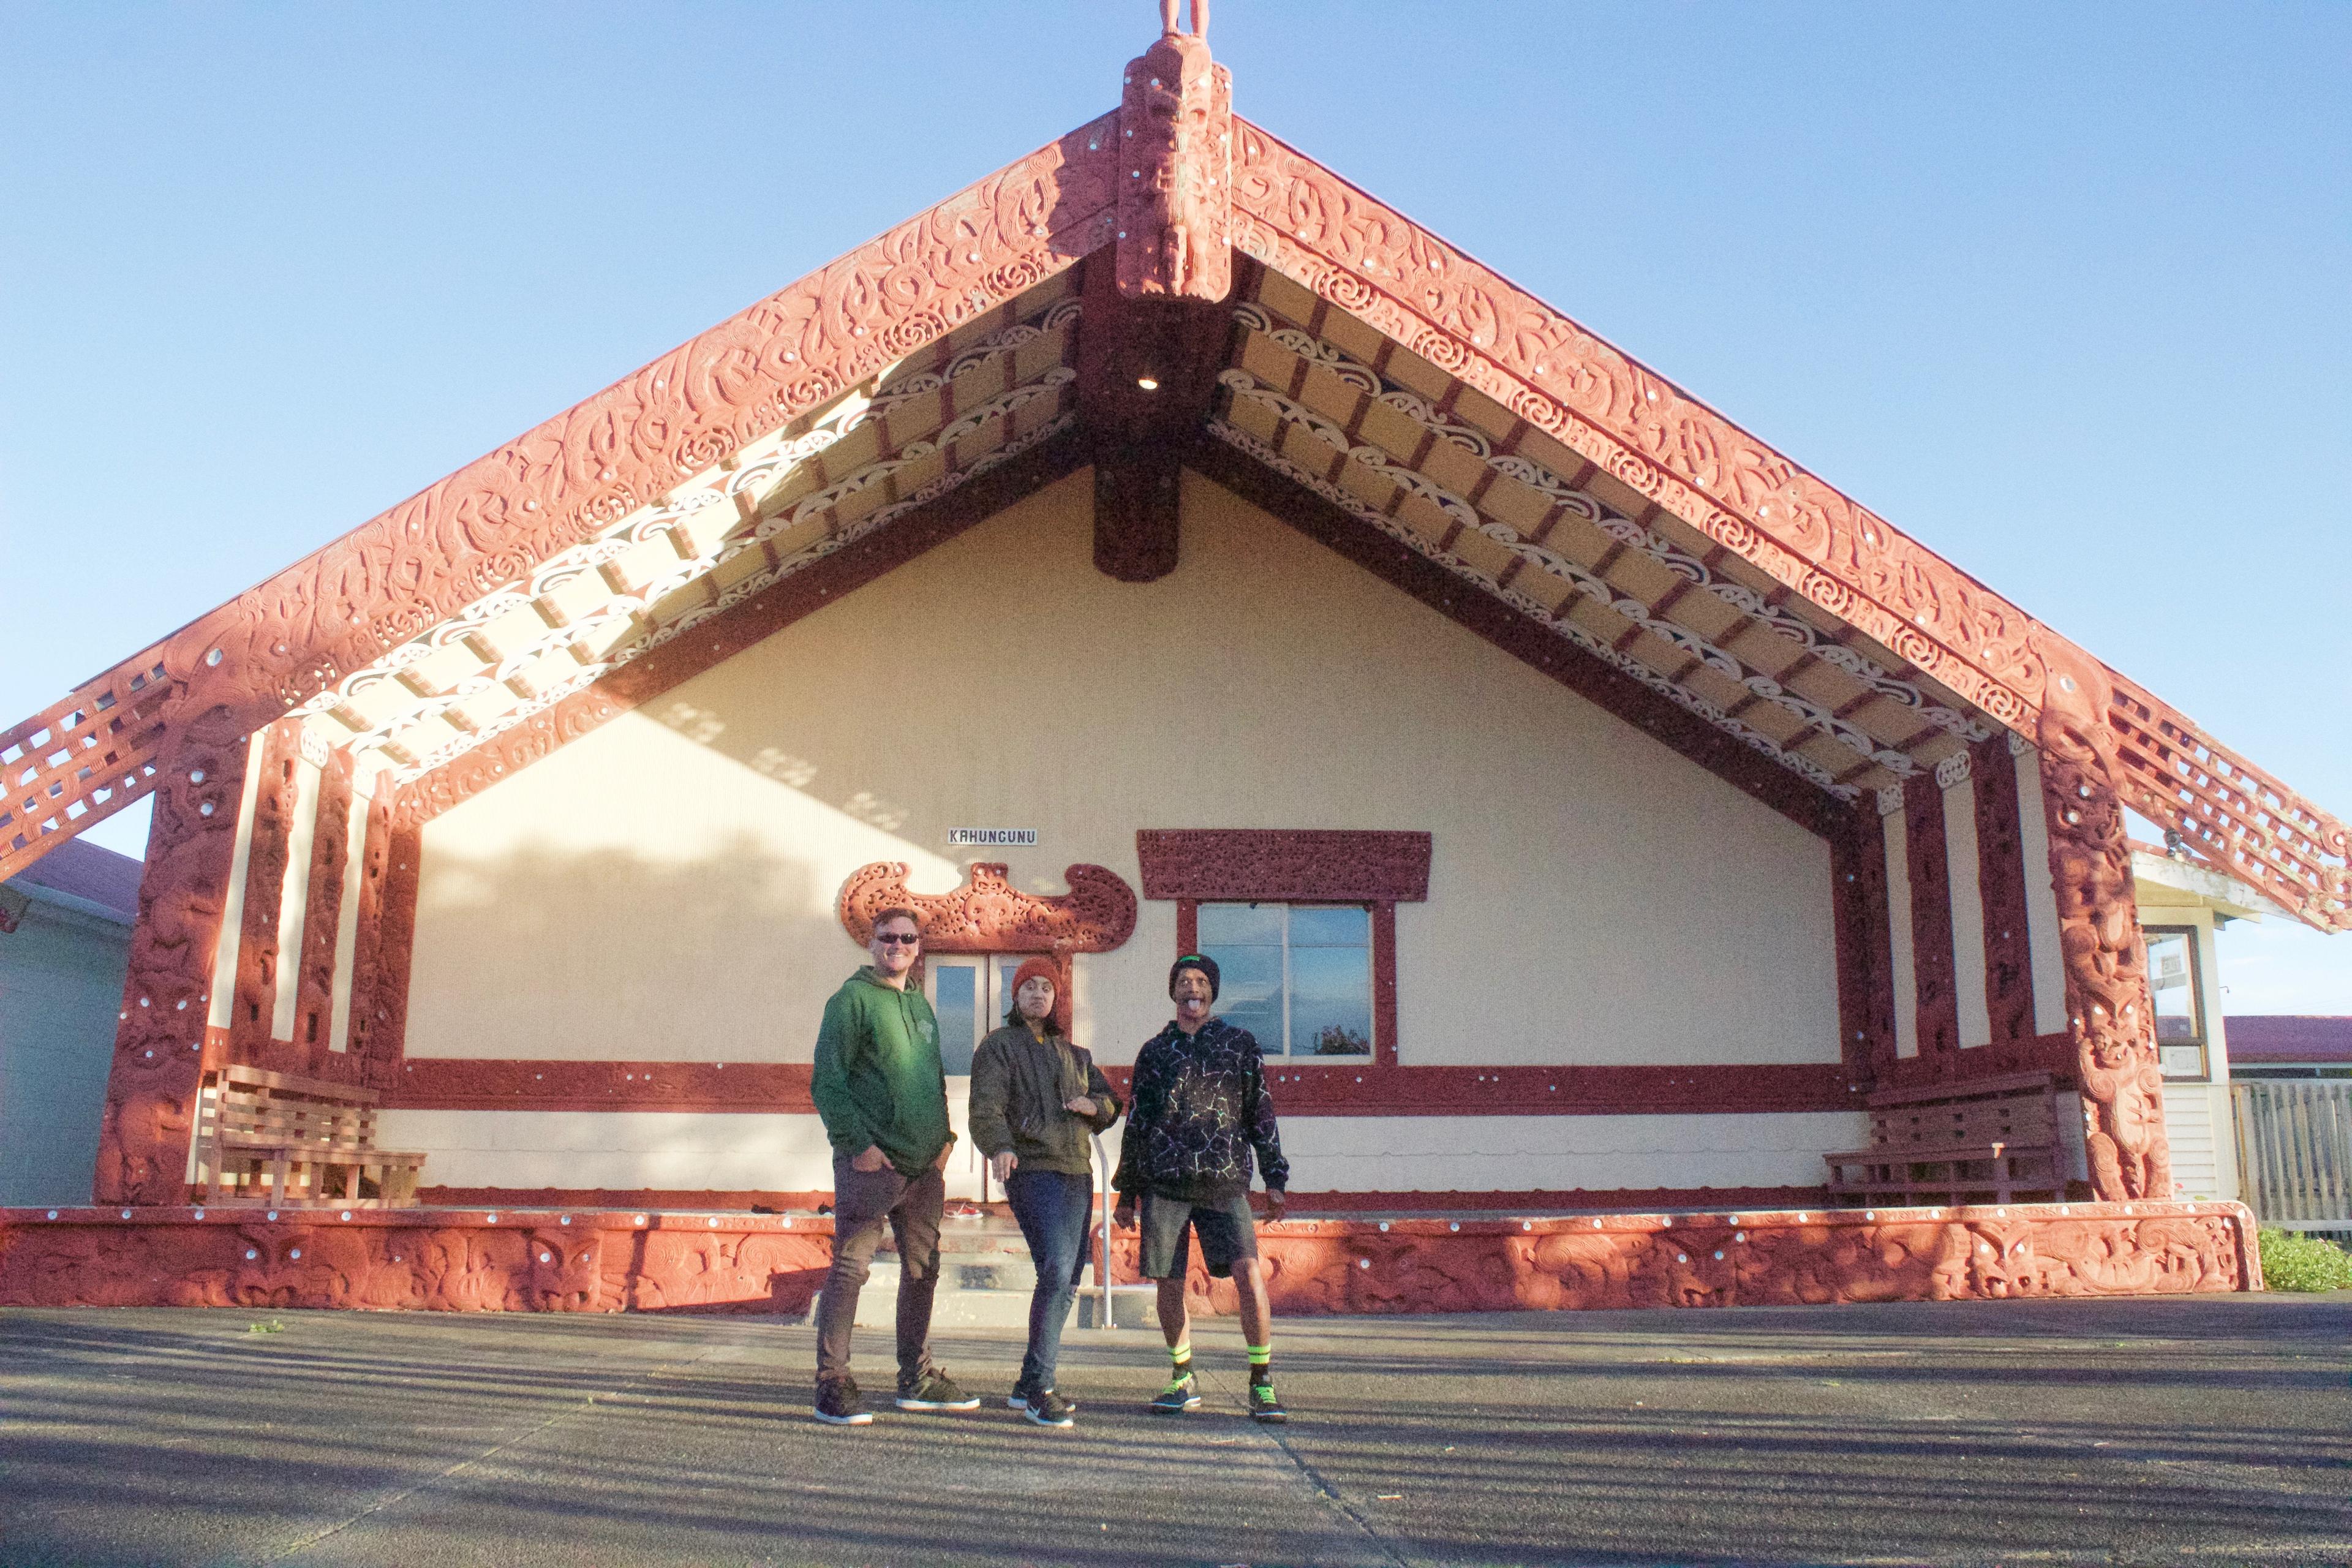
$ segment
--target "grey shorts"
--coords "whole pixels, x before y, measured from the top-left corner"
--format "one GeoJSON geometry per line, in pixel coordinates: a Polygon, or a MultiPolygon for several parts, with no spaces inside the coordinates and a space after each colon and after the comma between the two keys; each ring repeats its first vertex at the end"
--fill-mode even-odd
{"type": "Polygon", "coordinates": [[[1213,1278],[1231,1278],[1236,1260],[1258,1258],[1254,1219],[1245,1194],[1237,1194],[1220,1203],[1196,1204],[1145,1192],[1139,1202],[1141,1274],[1151,1279],[1181,1279],[1189,1270],[1192,1234],[1197,1234],[1204,1264],[1213,1278]]]}

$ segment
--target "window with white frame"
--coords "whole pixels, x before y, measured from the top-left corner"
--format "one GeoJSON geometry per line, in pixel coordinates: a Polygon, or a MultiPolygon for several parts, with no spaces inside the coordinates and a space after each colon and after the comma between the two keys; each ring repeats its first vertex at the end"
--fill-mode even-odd
{"type": "Polygon", "coordinates": [[[1203,901],[1197,906],[1198,949],[1218,963],[1221,976],[1219,1012],[1227,1021],[1251,1031],[1267,1057],[1370,1057],[1373,1040],[1373,967],[1370,910],[1368,906],[1203,901]]]}
{"type": "Polygon", "coordinates": [[[2144,931],[2160,1067],[2168,1079],[2196,1079],[2208,1076],[2197,933],[2195,928],[2148,928],[2144,931]]]}

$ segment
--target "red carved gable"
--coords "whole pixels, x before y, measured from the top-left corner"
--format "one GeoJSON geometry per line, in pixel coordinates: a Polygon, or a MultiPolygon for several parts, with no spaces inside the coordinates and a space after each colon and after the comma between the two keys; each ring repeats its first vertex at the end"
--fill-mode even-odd
{"type": "MultiPolygon", "coordinates": [[[[2193,852],[2324,930],[2352,929],[2352,831],[2033,618],[1671,383],[1230,110],[1231,82],[1200,36],[1170,33],[1127,68],[1119,108],[794,284],[404,502],[0,734],[0,880],[157,786],[159,763],[182,746],[194,716],[250,734],[425,632],[473,613],[547,562],[686,486],[1097,251],[1111,251],[1119,297],[1160,310],[1185,332],[1225,330],[1184,313],[1234,288],[1236,249],[1359,321],[1452,380],[1442,403],[1475,395],[1580,460],[1569,485],[1601,484],[1630,501],[1633,531],[1668,516],[1771,580],[1774,605],[1793,595],[1835,620],[1834,653],[1854,637],[1939,705],[1955,700],[2019,735],[2044,733],[2062,669],[2092,671],[2104,703],[2078,720],[2100,731],[2117,798],[2181,835],[2193,852]]],[[[1161,461],[1108,466],[1107,503],[1129,515],[1097,547],[1119,574],[1147,580],[1174,560],[1172,451],[1151,429],[1161,461]]],[[[541,693],[520,661],[494,678],[534,707],[514,726],[466,721],[465,734],[551,749],[614,710],[604,684],[541,693]]],[[[1472,517],[1463,549],[1498,538],[1522,558],[1487,583],[1466,556],[1447,567],[1499,595],[1542,537],[1472,517]]],[[[658,519],[664,538],[623,540],[593,568],[631,582],[625,547],[692,553],[688,518],[658,519]]],[[[1772,753],[1823,789],[1851,795],[1855,777],[1801,754],[1842,710],[1772,753]]],[[[1061,383],[1047,376],[1010,389],[1034,407],[1059,406],[1061,383]]],[[[954,366],[938,367],[939,386],[905,393],[957,406],[954,366]]],[[[1755,746],[1726,703],[1709,699],[1707,721],[1755,746]]],[[[474,776],[503,777],[508,758],[475,752],[474,776]]],[[[1045,453],[1059,426],[1024,433],[1045,453]]],[[[1011,421],[1018,403],[966,419],[1011,421]]],[[[840,481],[850,488],[898,480],[871,473],[840,481]]],[[[735,606],[712,586],[710,614],[735,606]]]]}

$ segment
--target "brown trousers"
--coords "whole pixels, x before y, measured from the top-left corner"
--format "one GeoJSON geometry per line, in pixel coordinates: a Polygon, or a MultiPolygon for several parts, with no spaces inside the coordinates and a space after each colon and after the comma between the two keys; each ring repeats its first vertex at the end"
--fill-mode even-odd
{"type": "Polygon", "coordinates": [[[817,1310],[817,1375],[820,1381],[849,1376],[852,1333],[859,1294],[867,1279],[887,1221],[896,1237],[901,1268],[897,1307],[897,1348],[900,1384],[911,1384],[929,1366],[929,1329],[940,1264],[940,1236],[944,1200],[944,1176],[934,1167],[911,1181],[889,1167],[873,1173],[855,1171],[847,1157],[836,1152],[834,1158],[835,1190],[834,1246],[831,1265],[817,1310]]]}

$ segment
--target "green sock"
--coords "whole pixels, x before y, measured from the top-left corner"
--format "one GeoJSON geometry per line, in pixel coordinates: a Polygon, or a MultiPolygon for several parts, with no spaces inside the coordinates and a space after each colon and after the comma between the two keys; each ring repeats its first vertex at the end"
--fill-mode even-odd
{"type": "Polygon", "coordinates": [[[1192,1348],[1189,1338],[1170,1349],[1172,1370],[1172,1377],[1180,1379],[1191,1372],[1192,1348]]]}
{"type": "Polygon", "coordinates": [[[1250,1370],[1250,1382],[1254,1385],[1270,1383],[1270,1366],[1271,1346],[1246,1346],[1250,1370]]]}

